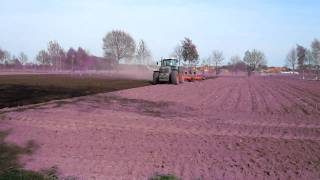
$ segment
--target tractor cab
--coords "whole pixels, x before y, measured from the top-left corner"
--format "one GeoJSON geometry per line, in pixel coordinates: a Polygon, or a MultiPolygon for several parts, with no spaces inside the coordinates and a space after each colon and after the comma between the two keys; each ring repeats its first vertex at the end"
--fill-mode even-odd
{"type": "Polygon", "coordinates": [[[159,62],[161,62],[161,67],[177,67],[178,65],[178,60],[176,59],[163,59],[159,62]]]}

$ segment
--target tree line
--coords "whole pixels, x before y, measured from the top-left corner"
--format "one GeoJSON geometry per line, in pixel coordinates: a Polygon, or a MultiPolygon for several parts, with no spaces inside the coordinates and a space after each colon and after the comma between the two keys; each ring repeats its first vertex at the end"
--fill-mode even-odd
{"type": "Polygon", "coordinates": [[[10,55],[12,54],[8,51],[0,48],[0,69],[2,66],[7,67],[17,67],[21,68],[25,65],[27,64],[28,60],[28,56],[23,52],[19,53],[19,55],[18,56],[14,55],[10,55]]]}
{"type": "MultiPolygon", "coordinates": [[[[102,48],[104,53],[102,58],[91,55],[88,51],[81,47],[75,49],[72,47],[65,51],[57,41],[50,41],[48,44],[46,49],[40,50],[35,58],[38,66],[45,67],[55,70],[84,70],[102,68],[114,68],[122,62],[148,65],[152,64],[152,54],[145,41],[141,39],[138,44],[130,34],[121,30],[114,30],[107,33],[102,40],[103,44],[102,48]]],[[[259,50],[253,49],[245,52],[243,58],[237,55],[231,57],[228,66],[234,71],[247,71],[250,76],[252,71],[256,71],[266,66],[267,63],[266,58],[263,52],[259,50]]],[[[200,61],[197,47],[190,38],[184,38],[174,49],[171,55],[176,57],[179,59],[179,63],[187,65],[199,65],[200,61]]],[[[11,57],[9,52],[0,49],[0,64],[12,64],[25,65],[29,58],[23,52],[16,56],[11,57]]],[[[225,59],[223,52],[219,50],[213,50],[211,54],[208,58],[202,59],[202,65],[214,66],[218,75],[219,69],[223,63],[225,59]]]]}
{"type": "Polygon", "coordinates": [[[114,30],[106,34],[106,35],[103,39],[103,45],[104,57],[97,57],[93,55],[87,50],[81,47],[75,48],[71,47],[66,50],[56,41],[49,41],[46,49],[43,49],[38,52],[33,63],[27,61],[29,60],[26,54],[22,52],[17,56],[11,56],[10,52],[0,48],[0,67],[9,68],[21,68],[26,66],[30,67],[30,66],[44,69],[61,70],[77,70],[102,69],[107,69],[114,68],[121,62],[136,64],[148,65],[152,64],[152,55],[150,50],[144,40],[140,40],[137,46],[135,41],[130,34],[121,30],[114,30]]]}
{"type": "MultiPolygon", "coordinates": [[[[140,40],[138,44],[130,34],[121,30],[113,30],[105,35],[102,40],[103,42],[103,57],[101,58],[91,55],[88,51],[81,47],[75,49],[72,47],[65,51],[57,41],[49,41],[47,48],[39,51],[35,58],[37,66],[49,68],[55,70],[84,70],[109,67],[113,68],[122,62],[148,65],[153,64],[151,51],[144,40],[140,40]]],[[[229,65],[232,66],[234,70],[243,70],[243,66],[249,72],[257,70],[266,64],[264,52],[253,49],[255,50],[245,52],[243,60],[238,56],[232,56],[229,65]]],[[[199,54],[196,46],[190,38],[184,38],[177,46],[171,55],[176,56],[182,64],[192,64],[194,65],[199,64],[199,54]]],[[[11,56],[9,52],[4,50],[0,49],[0,64],[7,66],[12,65],[20,67],[27,64],[28,58],[26,54],[22,52],[17,56],[11,56]]],[[[221,66],[225,58],[222,51],[217,50],[213,50],[211,55],[202,61],[203,65],[214,66],[216,70],[221,66]]]]}
{"type": "Polygon", "coordinates": [[[50,41],[47,48],[39,51],[35,58],[35,62],[28,62],[29,60],[28,56],[22,52],[17,56],[13,55],[13,56],[6,50],[0,49],[0,67],[7,68],[21,69],[22,68],[32,68],[49,69],[58,70],[75,69],[79,69],[90,68],[86,64],[87,61],[93,61],[98,59],[98,58],[90,55],[89,52],[80,47],[75,51],[72,47],[67,51],[64,50],[57,41],[50,41]]]}
{"type": "MultiPolygon", "coordinates": [[[[244,54],[243,58],[237,55],[232,56],[229,61],[228,68],[235,72],[240,71],[247,71],[250,76],[251,72],[259,70],[267,66],[267,62],[265,54],[262,51],[255,49],[251,50],[247,50],[244,54]]],[[[200,63],[199,56],[196,45],[192,41],[190,38],[186,38],[179,43],[175,48],[171,55],[175,56],[183,63],[190,65],[196,65],[200,63]]],[[[213,50],[211,54],[208,58],[202,59],[202,66],[214,66],[216,74],[219,74],[219,69],[222,65],[225,59],[223,51],[217,50],[213,50]]]]}
{"type": "Polygon", "coordinates": [[[306,74],[310,75],[311,74],[316,75],[316,79],[318,80],[319,79],[320,69],[320,42],[318,39],[314,39],[311,43],[310,48],[304,47],[301,45],[297,44],[296,47],[290,49],[286,57],[286,66],[288,66],[292,71],[294,73],[297,71],[299,71],[302,77],[302,79],[305,79],[306,74]]]}
{"type": "MultiPolygon", "coordinates": [[[[81,70],[113,67],[117,65],[121,62],[149,65],[153,63],[152,58],[152,54],[145,41],[140,39],[138,45],[129,33],[121,30],[114,30],[110,32],[102,39],[104,56],[102,57],[98,57],[91,55],[88,51],[81,47],[75,49],[72,47],[65,51],[57,41],[49,41],[47,48],[39,51],[35,59],[37,63],[33,64],[28,62],[29,58],[23,51],[17,55],[11,55],[11,53],[6,50],[0,48],[0,67],[17,67],[22,68],[27,65],[34,65],[46,67],[56,70],[81,70]]],[[[309,48],[304,47],[301,45],[297,45],[289,51],[286,57],[286,65],[291,68],[292,71],[299,70],[302,74],[304,79],[304,74],[312,72],[316,74],[318,79],[320,66],[320,42],[318,39],[314,39],[309,48]]],[[[251,50],[247,50],[242,58],[238,55],[231,56],[228,65],[231,70],[236,71],[247,71],[249,75],[254,71],[261,70],[267,66],[267,62],[265,54],[261,51],[256,49],[251,50]]],[[[172,55],[178,58],[182,64],[191,64],[195,65],[200,63],[199,55],[197,47],[190,38],[184,38],[174,49],[172,55]]],[[[210,56],[207,58],[202,59],[202,65],[214,66],[218,74],[218,70],[225,60],[223,52],[219,50],[213,50],[210,56]]]]}
{"type": "Polygon", "coordinates": [[[90,55],[91,57],[90,53],[81,47],[80,48],[79,46],[77,50],[71,47],[66,52],[60,45],[57,41],[50,41],[48,44],[47,49],[40,50],[37,55],[36,58],[37,63],[44,66],[50,67],[55,70],[64,70],[68,69],[77,70],[82,70],[88,68],[87,60],[88,62],[90,55]]]}

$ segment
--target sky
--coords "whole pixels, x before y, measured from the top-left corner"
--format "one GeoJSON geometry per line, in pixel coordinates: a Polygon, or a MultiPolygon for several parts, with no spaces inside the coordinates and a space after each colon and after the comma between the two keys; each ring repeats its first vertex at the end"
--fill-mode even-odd
{"type": "Polygon", "coordinates": [[[169,56],[184,37],[190,37],[197,47],[201,60],[209,57],[213,50],[223,50],[226,64],[232,55],[243,56],[245,50],[258,49],[264,52],[267,58],[269,66],[284,66],[287,52],[298,43],[308,48],[314,38],[320,38],[320,1],[314,0],[188,0],[82,0],[0,0],[0,48],[8,50],[13,54],[26,53],[30,60],[34,59],[39,50],[45,49],[49,40],[57,40],[64,49],[80,46],[88,50],[92,55],[103,56],[102,39],[111,30],[123,30],[129,33],[137,42],[141,39],[145,40],[155,59],[169,56]]]}

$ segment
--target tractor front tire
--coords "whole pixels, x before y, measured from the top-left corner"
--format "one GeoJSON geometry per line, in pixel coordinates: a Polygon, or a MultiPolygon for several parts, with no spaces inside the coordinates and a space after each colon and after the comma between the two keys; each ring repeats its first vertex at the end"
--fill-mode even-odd
{"type": "Polygon", "coordinates": [[[173,84],[178,85],[179,84],[179,80],[178,73],[177,71],[172,71],[171,76],[170,74],[171,78],[170,76],[171,82],[173,84]]]}
{"type": "Polygon", "coordinates": [[[154,85],[159,84],[159,72],[154,72],[153,75],[153,80],[152,84],[154,85]]]}

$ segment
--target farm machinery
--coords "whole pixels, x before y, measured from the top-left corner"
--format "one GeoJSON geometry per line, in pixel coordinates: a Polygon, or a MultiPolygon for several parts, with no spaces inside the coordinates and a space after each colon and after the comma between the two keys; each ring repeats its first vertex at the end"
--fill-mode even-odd
{"type": "Polygon", "coordinates": [[[160,61],[160,65],[159,69],[153,72],[153,84],[166,83],[175,84],[177,85],[186,81],[204,80],[205,78],[204,74],[203,73],[199,73],[199,70],[195,67],[188,67],[180,66],[179,64],[179,60],[175,58],[165,58],[160,61]]]}

